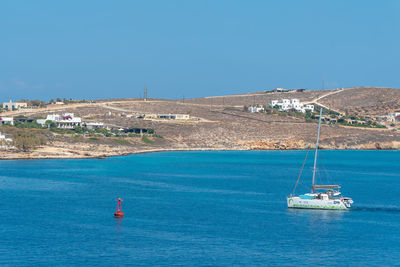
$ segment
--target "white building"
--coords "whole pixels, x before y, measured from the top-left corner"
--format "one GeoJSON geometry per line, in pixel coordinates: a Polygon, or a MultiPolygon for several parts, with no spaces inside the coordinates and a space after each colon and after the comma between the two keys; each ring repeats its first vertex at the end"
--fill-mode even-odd
{"type": "Polygon", "coordinates": [[[400,122],[400,112],[395,112],[391,113],[388,113],[387,117],[387,121],[394,123],[396,122],[400,122]]]}
{"type": "Polygon", "coordinates": [[[14,141],[10,138],[8,138],[0,132],[0,142],[3,141],[7,142],[11,142],[14,141]]]}
{"type": "Polygon", "coordinates": [[[304,106],[305,111],[306,110],[310,110],[312,113],[314,110],[314,105],[308,104],[304,106]]]}
{"type": "Polygon", "coordinates": [[[12,141],[13,143],[13,139],[9,138],[8,138],[0,132],[0,149],[14,149],[15,147],[14,145],[13,147],[12,141]]]}
{"type": "Polygon", "coordinates": [[[92,130],[100,128],[104,128],[104,123],[100,122],[85,122],[84,121],[83,126],[90,130],[92,130]]]}
{"type": "Polygon", "coordinates": [[[287,110],[291,108],[291,101],[288,99],[282,99],[282,102],[281,109],[286,111],[287,110]]]}
{"type": "Polygon", "coordinates": [[[157,118],[159,119],[172,120],[188,120],[190,119],[190,115],[186,114],[157,114],[157,118]]]}
{"type": "Polygon", "coordinates": [[[279,111],[285,111],[293,109],[299,112],[305,113],[308,109],[309,110],[312,112],[314,111],[314,105],[308,105],[310,104],[305,105],[300,102],[299,99],[290,99],[292,100],[287,99],[283,99],[280,101],[276,100],[272,100],[269,105],[269,106],[273,108],[277,106],[279,107],[279,111]]]}
{"type": "Polygon", "coordinates": [[[4,102],[2,106],[4,108],[2,109],[12,110],[16,110],[20,108],[27,108],[27,103],[21,102],[12,102],[11,100],[8,102],[4,102]]]}
{"type": "Polygon", "coordinates": [[[250,113],[263,112],[265,110],[262,106],[250,106],[249,108],[248,106],[248,111],[252,112],[250,113]]]}
{"type": "Polygon", "coordinates": [[[176,120],[188,120],[190,119],[190,115],[186,114],[175,114],[176,118],[175,116],[176,120]]]}
{"type": "Polygon", "coordinates": [[[12,125],[14,125],[14,119],[11,117],[0,117],[0,124],[3,125],[7,124],[12,125]]]}
{"type": "Polygon", "coordinates": [[[285,92],[289,90],[282,88],[281,88],[276,88],[270,91],[275,92],[285,92]]]}
{"type": "Polygon", "coordinates": [[[292,99],[290,105],[291,103],[291,107],[297,110],[301,110],[302,109],[302,105],[298,99],[292,99]]]}
{"type": "Polygon", "coordinates": [[[64,113],[63,115],[55,114],[51,114],[47,115],[46,119],[41,119],[37,120],[37,123],[43,125],[41,126],[45,126],[46,122],[47,121],[51,121],[57,124],[57,128],[72,129],[75,127],[77,127],[81,126],[82,122],[80,117],[75,117],[73,113],[64,113]]]}
{"type": "Polygon", "coordinates": [[[274,107],[278,105],[279,101],[277,100],[272,100],[270,103],[270,107],[274,107]]]}

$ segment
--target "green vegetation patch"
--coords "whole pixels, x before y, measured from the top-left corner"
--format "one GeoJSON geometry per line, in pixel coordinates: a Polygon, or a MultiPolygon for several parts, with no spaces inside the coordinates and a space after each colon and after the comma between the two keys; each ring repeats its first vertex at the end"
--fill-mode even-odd
{"type": "Polygon", "coordinates": [[[43,108],[41,107],[46,107],[47,103],[45,101],[37,100],[39,99],[33,100],[31,100],[23,99],[17,102],[22,102],[27,103],[27,106],[32,107],[38,107],[43,108]]]}
{"type": "Polygon", "coordinates": [[[143,136],[142,139],[143,142],[149,144],[155,143],[154,142],[154,141],[150,139],[145,136],[143,136]]]}
{"type": "Polygon", "coordinates": [[[48,139],[47,130],[38,129],[18,128],[7,126],[0,127],[1,132],[3,132],[12,135],[13,144],[18,150],[23,151],[30,151],[39,146],[47,144],[48,139]]]}
{"type": "Polygon", "coordinates": [[[118,144],[123,145],[131,145],[133,144],[128,141],[123,139],[112,139],[112,141],[118,144]]]}
{"type": "MultiPolygon", "coordinates": [[[[241,109],[239,109],[235,107],[229,107],[231,106],[227,107],[224,107],[224,110],[229,111],[241,111],[241,109]]],[[[247,106],[244,106],[244,109],[242,110],[246,111],[247,111],[247,106]]]]}

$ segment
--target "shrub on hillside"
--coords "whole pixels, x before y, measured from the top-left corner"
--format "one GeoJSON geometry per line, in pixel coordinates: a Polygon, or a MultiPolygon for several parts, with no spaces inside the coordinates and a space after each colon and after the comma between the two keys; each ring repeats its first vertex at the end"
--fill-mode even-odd
{"type": "Polygon", "coordinates": [[[47,137],[40,131],[35,131],[32,129],[19,128],[12,132],[13,140],[13,145],[19,150],[24,151],[28,151],[33,149],[39,146],[43,145],[47,143],[47,137]]]}

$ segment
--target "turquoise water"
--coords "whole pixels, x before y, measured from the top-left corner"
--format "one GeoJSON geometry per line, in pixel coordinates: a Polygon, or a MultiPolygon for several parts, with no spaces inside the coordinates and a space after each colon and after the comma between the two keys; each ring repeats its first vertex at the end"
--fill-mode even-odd
{"type": "MultiPolygon", "coordinates": [[[[320,175],[328,182],[336,181],[342,185],[342,193],[353,198],[355,203],[352,211],[287,210],[285,197],[291,193],[305,155],[305,151],[246,152],[178,152],[135,155],[108,159],[1,161],[0,188],[0,265],[18,266],[31,265],[106,265],[187,265],[266,265],[270,266],[291,265],[394,265],[400,262],[400,151],[321,151],[320,175]],[[123,198],[124,219],[113,219],[117,196],[123,198]]],[[[312,153],[303,173],[302,185],[309,186],[311,178],[312,153]]],[[[297,193],[307,192],[307,187],[299,186],[297,193]]]]}

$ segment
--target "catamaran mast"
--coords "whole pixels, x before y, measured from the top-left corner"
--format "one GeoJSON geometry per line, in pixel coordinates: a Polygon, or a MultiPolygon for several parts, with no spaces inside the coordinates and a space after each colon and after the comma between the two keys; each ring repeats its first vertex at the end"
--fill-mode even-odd
{"type": "Polygon", "coordinates": [[[316,167],[318,151],[319,140],[320,132],[320,127],[321,123],[322,113],[323,108],[321,106],[320,111],[318,126],[317,139],[316,143],[315,154],[313,170],[312,187],[312,194],[314,191],[315,179],[316,171],[316,167]]]}

